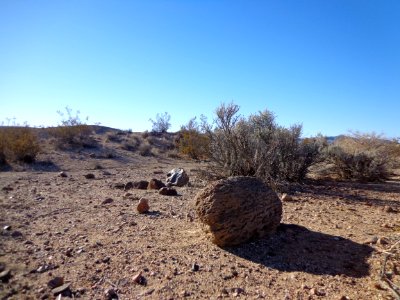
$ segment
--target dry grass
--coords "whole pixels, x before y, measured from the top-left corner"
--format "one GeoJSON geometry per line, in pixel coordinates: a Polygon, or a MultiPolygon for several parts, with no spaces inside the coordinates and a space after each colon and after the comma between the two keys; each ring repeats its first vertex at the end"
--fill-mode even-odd
{"type": "Polygon", "coordinates": [[[0,130],[0,163],[4,164],[8,161],[13,161],[31,163],[35,161],[36,157],[40,151],[40,148],[37,135],[35,133],[32,128],[26,127],[2,127],[0,130]]]}

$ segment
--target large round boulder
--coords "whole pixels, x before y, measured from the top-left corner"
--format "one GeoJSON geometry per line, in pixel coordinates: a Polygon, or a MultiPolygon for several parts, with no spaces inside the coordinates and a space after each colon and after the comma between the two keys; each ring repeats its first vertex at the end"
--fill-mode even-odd
{"type": "Polygon", "coordinates": [[[241,244],[250,240],[262,237],[274,232],[280,223],[282,215],[282,202],[274,191],[259,179],[252,177],[237,176],[239,177],[232,177],[211,183],[196,195],[195,200],[195,207],[198,217],[203,224],[203,228],[211,237],[213,242],[219,246],[229,246],[241,244]]]}

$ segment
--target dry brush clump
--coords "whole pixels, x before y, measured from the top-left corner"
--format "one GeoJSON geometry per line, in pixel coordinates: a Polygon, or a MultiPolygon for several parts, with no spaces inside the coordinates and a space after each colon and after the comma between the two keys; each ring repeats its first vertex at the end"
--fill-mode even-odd
{"type": "Polygon", "coordinates": [[[378,181],[387,179],[390,175],[392,168],[395,167],[399,157],[397,151],[399,144],[395,141],[386,140],[383,136],[372,133],[356,133],[348,136],[343,136],[335,140],[333,144],[329,145],[325,152],[325,160],[330,166],[331,171],[338,179],[345,180],[378,181]]]}
{"type": "Polygon", "coordinates": [[[5,164],[7,161],[33,163],[40,151],[40,148],[38,138],[33,128],[27,127],[2,127],[0,130],[0,164],[5,164]]]}
{"type": "Polygon", "coordinates": [[[77,111],[74,117],[72,111],[69,107],[65,107],[66,115],[60,111],[57,113],[62,117],[61,124],[58,126],[50,129],[52,134],[56,140],[56,146],[61,149],[69,148],[74,147],[81,147],[88,148],[95,147],[96,143],[92,136],[93,132],[92,126],[86,124],[81,120],[79,114],[81,112],[77,111]]]}
{"type": "Polygon", "coordinates": [[[176,143],[180,153],[188,156],[193,159],[205,159],[209,157],[210,141],[209,137],[201,130],[201,126],[199,124],[196,120],[196,118],[192,118],[186,125],[182,126],[177,139],[176,143]]]}
{"type": "Polygon", "coordinates": [[[319,157],[322,145],[320,139],[315,138],[306,143],[301,142],[301,125],[294,125],[289,128],[279,126],[275,121],[275,116],[267,110],[245,118],[239,115],[239,106],[232,103],[227,105],[223,104],[216,111],[217,116],[213,126],[202,122],[210,142],[210,158],[225,176],[236,176],[241,175],[258,177],[270,183],[279,183],[299,181],[305,178],[308,169],[319,157]]]}

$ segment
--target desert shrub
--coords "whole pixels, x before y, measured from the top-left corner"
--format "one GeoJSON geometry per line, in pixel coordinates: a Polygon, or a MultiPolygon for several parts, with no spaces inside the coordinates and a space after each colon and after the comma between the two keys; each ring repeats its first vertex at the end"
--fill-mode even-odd
{"type": "Polygon", "coordinates": [[[195,159],[208,158],[209,152],[209,137],[203,132],[201,130],[200,126],[196,120],[196,118],[192,118],[186,125],[182,126],[179,135],[177,142],[177,147],[182,154],[187,155],[191,158],[195,159]]]}
{"type": "Polygon", "coordinates": [[[294,125],[289,128],[285,128],[276,124],[274,114],[267,110],[245,118],[239,115],[239,106],[232,103],[227,105],[223,104],[216,111],[216,118],[213,125],[203,122],[203,127],[209,139],[210,158],[216,165],[218,171],[226,176],[234,176],[239,175],[259,177],[270,183],[275,183],[299,181],[305,178],[308,167],[318,159],[322,145],[319,139],[314,139],[310,142],[304,143],[301,140],[302,125],[294,125]]]}
{"type": "Polygon", "coordinates": [[[139,146],[138,151],[141,156],[151,156],[152,154],[152,148],[150,144],[146,143],[143,143],[139,146]]]}
{"type": "Polygon", "coordinates": [[[139,138],[135,137],[133,137],[133,138],[122,143],[122,149],[129,151],[136,151],[136,149],[140,146],[141,142],[139,138]]]}
{"type": "Polygon", "coordinates": [[[152,124],[152,132],[159,133],[163,133],[167,132],[171,125],[170,122],[171,116],[166,112],[163,114],[157,114],[156,116],[156,120],[149,119],[149,120],[152,124]]]}
{"type": "Polygon", "coordinates": [[[379,181],[389,178],[391,168],[394,166],[396,159],[395,148],[396,150],[396,142],[387,140],[382,136],[374,134],[363,134],[357,133],[349,136],[344,136],[335,140],[335,142],[327,148],[325,154],[326,160],[331,166],[331,171],[338,179],[349,180],[347,179],[366,181],[379,181]]]}
{"type": "Polygon", "coordinates": [[[3,165],[7,161],[18,161],[23,162],[30,163],[34,162],[40,150],[38,139],[32,128],[26,127],[3,127],[0,132],[0,161],[3,165]]]}
{"type": "Polygon", "coordinates": [[[74,117],[72,111],[69,107],[65,107],[66,114],[60,111],[57,112],[62,118],[61,122],[59,126],[51,129],[51,133],[56,139],[56,143],[59,148],[78,147],[84,147],[88,148],[93,147],[97,144],[96,143],[92,136],[93,131],[91,126],[88,125],[81,121],[79,114],[81,112],[77,111],[74,117]]]}

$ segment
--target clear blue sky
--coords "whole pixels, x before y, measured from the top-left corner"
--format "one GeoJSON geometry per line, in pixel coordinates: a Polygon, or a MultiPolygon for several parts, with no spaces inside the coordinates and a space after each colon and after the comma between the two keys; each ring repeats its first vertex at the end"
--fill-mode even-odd
{"type": "Polygon", "coordinates": [[[400,0],[306,0],[247,1],[189,0],[144,1],[92,0],[0,0],[0,121],[14,117],[21,123],[26,121],[31,125],[56,125],[60,119],[56,111],[68,106],[89,118],[89,122],[122,129],[141,131],[152,128],[148,118],[154,118],[157,113],[170,112],[173,131],[194,116],[204,114],[212,118],[215,109],[220,103],[233,101],[239,105],[244,116],[267,108],[275,113],[279,124],[286,126],[302,122],[304,136],[317,134],[336,135],[353,130],[382,133],[390,137],[400,137],[400,0]]]}

